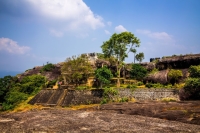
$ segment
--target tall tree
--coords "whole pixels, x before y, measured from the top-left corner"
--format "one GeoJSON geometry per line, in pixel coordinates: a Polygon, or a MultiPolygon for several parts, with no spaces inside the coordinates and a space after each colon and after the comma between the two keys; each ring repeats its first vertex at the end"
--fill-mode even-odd
{"type": "Polygon", "coordinates": [[[87,80],[88,76],[93,72],[93,69],[89,61],[88,60],[87,56],[83,55],[78,57],[74,56],[71,58],[67,58],[61,69],[62,74],[66,75],[65,78],[66,76],[66,80],[70,85],[70,83],[78,85],[81,84],[82,81],[87,80]]]}
{"type": "Polygon", "coordinates": [[[137,54],[135,58],[137,58],[135,59],[141,63],[144,58],[144,53],[143,52],[138,54],[137,54]]]}
{"type": "Polygon", "coordinates": [[[139,47],[140,45],[140,40],[136,37],[130,32],[123,32],[119,34],[115,33],[114,33],[108,41],[104,42],[102,46],[101,47],[105,57],[112,57],[112,55],[115,59],[115,64],[117,68],[117,87],[120,87],[120,73],[121,69],[123,66],[123,61],[124,61],[127,56],[128,58],[128,53],[130,52],[133,47],[139,47]]]}

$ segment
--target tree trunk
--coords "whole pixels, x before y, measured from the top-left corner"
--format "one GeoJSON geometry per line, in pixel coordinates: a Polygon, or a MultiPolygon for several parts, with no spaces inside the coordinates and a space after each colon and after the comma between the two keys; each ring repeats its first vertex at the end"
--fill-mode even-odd
{"type": "Polygon", "coordinates": [[[117,88],[121,87],[120,86],[120,70],[122,69],[118,68],[118,65],[117,67],[117,74],[118,72],[117,81],[117,88]]]}
{"type": "Polygon", "coordinates": [[[102,90],[102,82],[100,82],[100,87],[102,90]]]}

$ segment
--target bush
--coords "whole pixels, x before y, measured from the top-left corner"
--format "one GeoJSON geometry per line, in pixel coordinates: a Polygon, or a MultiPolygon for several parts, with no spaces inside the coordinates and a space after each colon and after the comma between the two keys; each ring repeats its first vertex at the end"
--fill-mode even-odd
{"type": "Polygon", "coordinates": [[[7,110],[12,109],[18,104],[22,101],[25,100],[27,100],[28,96],[27,94],[17,91],[13,90],[14,91],[10,91],[6,96],[5,99],[6,101],[2,104],[3,108],[3,110],[7,110]]]}
{"type": "Polygon", "coordinates": [[[138,82],[137,85],[140,86],[145,84],[142,82],[138,82]]]}
{"type": "Polygon", "coordinates": [[[28,94],[33,94],[37,93],[41,86],[45,84],[45,77],[44,77],[40,75],[33,75],[25,77],[24,77],[21,82],[21,87],[20,92],[22,92],[28,94]]]}
{"type": "Polygon", "coordinates": [[[195,78],[200,78],[200,65],[196,66],[190,66],[189,70],[190,74],[190,77],[195,78]]]}
{"type": "Polygon", "coordinates": [[[189,97],[186,99],[199,100],[200,98],[200,78],[188,78],[186,81],[184,88],[184,90],[188,95],[189,97]]]}
{"type": "Polygon", "coordinates": [[[145,86],[148,88],[164,88],[164,85],[163,85],[159,83],[153,83],[155,84],[151,83],[147,83],[145,86]]]}
{"type": "Polygon", "coordinates": [[[128,102],[130,100],[126,97],[122,97],[119,101],[120,102],[128,102]]]}
{"type": "Polygon", "coordinates": [[[56,67],[51,63],[48,63],[44,66],[43,67],[40,71],[41,72],[46,71],[50,71],[56,67]]]}
{"type": "Polygon", "coordinates": [[[173,69],[171,69],[168,74],[168,76],[172,81],[171,80],[172,84],[173,84],[177,82],[177,80],[183,76],[182,71],[173,69]],[[173,80],[174,80],[174,81],[173,82],[173,80]]]}
{"type": "Polygon", "coordinates": [[[130,73],[131,77],[131,78],[139,80],[143,80],[143,79],[147,74],[147,69],[146,69],[139,64],[133,64],[132,67],[132,69],[130,73]]]}

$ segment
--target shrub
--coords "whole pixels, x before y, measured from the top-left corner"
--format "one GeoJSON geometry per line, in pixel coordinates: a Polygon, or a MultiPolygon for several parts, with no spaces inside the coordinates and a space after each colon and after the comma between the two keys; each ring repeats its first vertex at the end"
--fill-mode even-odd
{"type": "Polygon", "coordinates": [[[189,70],[190,76],[190,77],[195,78],[200,78],[200,65],[196,66],[190,66],[189,70]]]}
{"type": "Polygon", "coordinates": [[[189,97],[187,99],[199,100],[200,98],[200,78],[188,78],[185,83],[184,90],[188,95],[189,97]]]}
{"type": "Polygon", "coordinates": [[[179,77],[180,78],[183,76],[182,71],[173,69],[171,69],[168,74],[168,76],[171,80],[174,80],[174,82],[172,81],[173,85],[174,83],[175,82],[176,83],[179,77]]]}
{"type": "Polygon", "coordinates": [[[51,63],[48,63],[44,66],[43,67],[40,71],[41,72],[46,71],[50,71],[56,67],[51,63]]]}
{"type": "Polygon", "coordinates": [[[147,69],[143,67],[139,64],[133,64],[132,67],[132,69],[130,73],[131,77],[131,78],[139,80],[143,80],[143,79],[147,74],[147,69]]]}
{"type": "Polygon", "coordinates": [[[33,94],[37,93],[41,86],[44,85],[45,81],[45,77],[44,77],[40,75],[32,75],[30,76],[24,77],[21,82],[21,87],[20,92],[26,93],[29,94],[33,94]]]}
{"type": "Polygon", "coordinates": [[[179,100],[177,98],[169,97],[165,97],[167,98],[162,98],[161,101],[166,102],[174,102],[179,100]]]}
{"type": "Polygon", "coordinates": [[[25,100],[27,100],[28,96],[27,94],[17,91],[13,90],[14,91],[10,91],[6,96],[5,99],[6,101],[2,104],[3,108],[3,110],[7,110],[12,109],[18,104],[22,101],[25,100]]]}
{"type": "Polygon", "coordinates": [[[128,102],[130,100],[126,97],[122,97],[119,101],[120,102],[128,102]]]}
{"type": "Polygon", "coordinates": [[[104,104],[108,103],[108,100],[105,98],[103,98],[101,102],[100,103],[100,104],[104,104]]]}
{"type": "Polygon", "coordinates": [[[138,82],[137,85],[140,86],[145,84],[142,82],[138,82]]]}

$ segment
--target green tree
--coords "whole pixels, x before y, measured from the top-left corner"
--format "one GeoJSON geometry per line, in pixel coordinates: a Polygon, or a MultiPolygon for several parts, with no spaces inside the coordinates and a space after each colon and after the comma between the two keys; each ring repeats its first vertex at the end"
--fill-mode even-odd
{"type": "MultiPolygon", "coordinates": [[[[177,80],[183,76],[182,71],[180,70],[171,69],[168,74],[168,76],[172,81],[173,79],[176,84],[177,80]]],[[[173,84],[174,84],[174,83],[173,82],[173,84]]]]}
{"type": "Polygon", "coordinates": [[[134,62],[135,64],[136,55],[135,55],[137,51],[135,48],[130,49],[130,50],[133,54],[134,52],[134,62]]]}
{"type": "Polygon", "coordinates": [[[144,58],[144,53],[142,52],[143,53],[136,54],[135,58],[137,58],[135,59],[141,63],[144,58]]]}
{"type": "Polygon", "coordinates": [[[200,78],[200,65],[196,66],[190,66],[189,70],[190,74],[190,77],[195,78],[200,78]]]}
{"type": "Polygon", "coordinates": [[[128,54],[134,46],[137,47],[141,46],[140,45],[140,40],[136,37],[130,32],[123,32],[119,34],[115,33],[114,33],[108,41],[104,42],[102,46],[101,47],[105,57],[111,57],[113,56],[115,60],[115,64],[117,68],[117,87],[120,87],[120,73],[121,69],[123,66],[123,62],[128,55],[128,54]]]}
{"type": "Polygon", "coordinates": [[[188,78],[185,83],[184,89],[185,91],[189,96],[187,99],[198,100],[200,100],[200,78],[188,78]]]}
{"type": "Polygon", "coordinates": [[[4,98],[6,94],[12,86],[13,82],[13,77],[9,76],[5,76],[4,78],[0,78],[0,103],[4,101],[4,98]]]}
{"type": "Polygon", "coordinates": [[[62,74],[64,74],[66,78],[67,83],[70,84],[75,84],[77,86],[81,84],[81,82],[86,81],[89,76],[89,75],[93,73],[93,69],[89,61],[87,56],[83,55],[81,56],[77,56],[79,57],[74,56],[71,58],[67,58],[61,69],[62,74]]]}
{"type": "Polygon", "coordinates": [[[95,76],[100,82],[100,86],[102,89],[102,84],[109,84],[110,82],[110,80],[113,76],[111,70],[110,72],[110,68],[109,70],[105,65],[104,67],[96,69],[95,72],[95,76]]]}
{"type": "Polygon", "coordinates": [[[131,72],[130,70],[131,78],[139,80],[143,80],[143,79],[147,74],[147,69],[143,67],[139,64],[133,64],[132,67],[131,72]]]}

